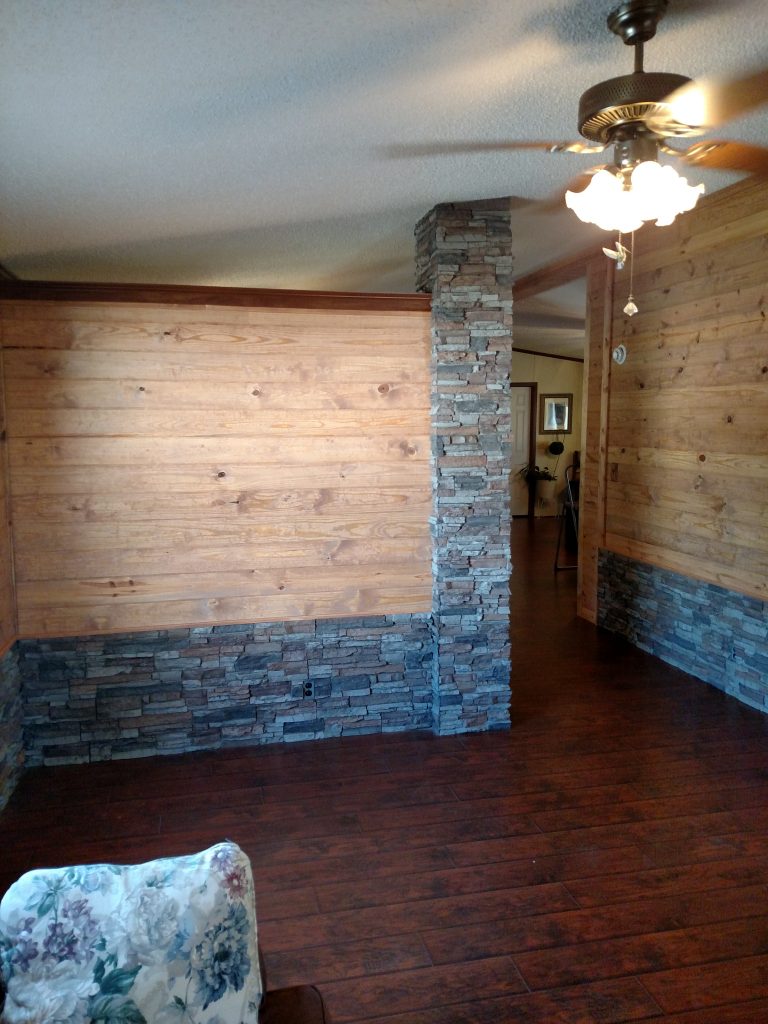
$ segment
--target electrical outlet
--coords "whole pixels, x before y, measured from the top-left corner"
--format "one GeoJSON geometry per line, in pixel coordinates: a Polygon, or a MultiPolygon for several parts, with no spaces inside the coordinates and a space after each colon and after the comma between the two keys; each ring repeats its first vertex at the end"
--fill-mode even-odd
{"type": "Polygon", "coordinates": [[[314,698],[315,694],[315,689],[313,680],[306,680],[303,685],[303,696],[307,698],[314,698]]]}

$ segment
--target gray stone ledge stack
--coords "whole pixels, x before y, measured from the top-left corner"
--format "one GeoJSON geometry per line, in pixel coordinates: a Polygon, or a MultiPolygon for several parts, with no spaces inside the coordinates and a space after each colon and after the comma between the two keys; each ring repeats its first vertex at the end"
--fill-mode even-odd
{"type": "Polygon", "coordinates": [[[442,734],[509,726],[509,603],[510,549],[509,475],[510,439],[509,383],[512,345],[512,255],[509,199],[438,205],[417,224],[417,289],[433,293],[432,344],[433,621],[436,649],[433,678],[435,730],[442,734]]]}
{"type": "Polygon", "coordinates": [[[77,763],[374,732],[432,728],[432,643],[429,616],[404,615],[322,621],[178,629],[114,636],[19,642],[19,659],[24,682],[26,765],[77,763]]]}
{"type": "Polygon", "coordinates": [[[24,762],[23,729],[23,705],[21,691],[21,683],[16,650],[13,648],[0,658],[0,811],[5,806],[20,776],[24,762]]]}
{"type": "Polygon", "coordinates": [[[768,709],[768,605],[759,599],[736,593],[714,584],[698,581],[675,572],[648,565],[602,549],[599,553],[598,624],[625,637],[638,647],[764,712],[768,709]]]}

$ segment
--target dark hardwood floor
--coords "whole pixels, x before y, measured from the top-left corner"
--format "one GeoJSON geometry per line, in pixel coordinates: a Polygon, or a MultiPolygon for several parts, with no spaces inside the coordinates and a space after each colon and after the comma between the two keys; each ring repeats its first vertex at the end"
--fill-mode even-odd
{"type": "Polygon", "coordinates": [[[261,937],[272,985],[318,982],[334,1021],[388,1024],[582,1024],[650,1020],[658,1024],[760,1024],[768,1018],[768,724],[763,716],[574,618],[575,573],[553,573],[553,522],[514,525],[513,638],[513,724],[510,732],[442,738],[405,734],[28,772],[1,821],[0,890],[30,866],[110,859],[129,861],[193,851],[228,836],[241,844],[253,860],[261,937]]]}

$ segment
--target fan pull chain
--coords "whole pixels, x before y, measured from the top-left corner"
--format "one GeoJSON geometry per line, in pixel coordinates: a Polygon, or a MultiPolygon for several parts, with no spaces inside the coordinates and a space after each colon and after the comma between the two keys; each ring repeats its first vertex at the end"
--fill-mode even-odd
{"type": "Polygon", "coordinates": [[[628,300],[623,310],[626,315],[631,317],[638,312],[638,307],[634,301],[633,290],[634,251],[634,230],[631,236],[631,246],[629,250],[630,264],[630,283],[628,300]]]}
{"type": "MultiPolygon", "coordinates": [[[[622,233],[618,232],[618,237],[614,250],[603,246],[603,251],[606,256],[615,261],[617,270],[623,270],[628,256],[630,261],[630,286],[628,300],[623,310],[626,315],[631,317],[639,311],[634,299],[633,293],[634,271],[634,230],[631,234],[631,247],[624,246],[622,239],[622,233]]],[[[625,345],[621,343],[612,350],[612,358],[619,366],[626,361],[628,353],[625,345]]]]}

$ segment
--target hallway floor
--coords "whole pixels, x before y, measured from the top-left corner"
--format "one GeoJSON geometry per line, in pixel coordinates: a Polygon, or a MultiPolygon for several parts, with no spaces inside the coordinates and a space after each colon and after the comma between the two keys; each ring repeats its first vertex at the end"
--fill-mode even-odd
{"type": "Polygon", "coordinates": [[[228,837],[240,843],[253,860],[261,934],[272,985],[318,982],[336,1024],[613,1024],[640,1020],[663,1024],[768,1024],[768,723],[760,714],[575,618],[575,572],[553,573],[555,522],[514,523],[512,730],[505,732],[444,738],[406,734],[30,771],[0,821],[0,890],[31,865],[114,859],[128,861],[191,851],[228,837]]]}

